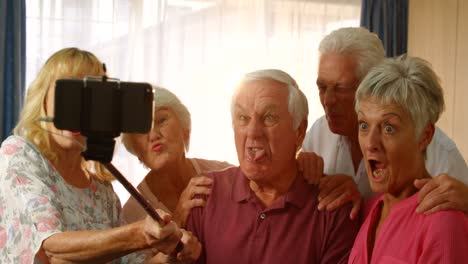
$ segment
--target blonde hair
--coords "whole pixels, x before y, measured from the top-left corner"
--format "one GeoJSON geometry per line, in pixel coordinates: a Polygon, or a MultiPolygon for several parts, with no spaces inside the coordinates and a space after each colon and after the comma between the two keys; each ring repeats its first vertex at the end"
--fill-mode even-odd
{"type": "MultiPolygon", "coordinates": [[[[48,131],[45,122],[38,121],[39,117],[46,117],[46,100],[49,89],[54,86],[57,79],[64,78],[82,78],[88,75],[104,75],[103,65],[96,56],[89,52],[75,48],[65,48],[53,54],[46,62],[34,80],[29,87],[24,104],[19,117],[19,121],[13,131],[14,134],[21,136],[33,143],[45,157],[53,163],[58,163],[62,157],[59,157],[51,144],[48,131]]],[[[92,172],[91,174],[100,181],[108,181],[113,179],[112,175],[99,163],[92,161],[85,161],[83,157],[82,162],[82,167],[92,172]]]]}

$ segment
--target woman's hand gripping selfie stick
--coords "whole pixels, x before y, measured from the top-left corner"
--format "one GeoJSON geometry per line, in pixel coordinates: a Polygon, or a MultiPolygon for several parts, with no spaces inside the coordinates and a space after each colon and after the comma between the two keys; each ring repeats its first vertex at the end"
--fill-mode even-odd
{"type": "MultiPolygon", "coordinates": [[[[137,201],[150,216],[161,225],[164,225],[164,221],[162,219],[156,211],[151,205],[148,200],[143,197],[140,193],[110,162],[104,162],[102,163],[124,187],[137,201]]],[[[176,247],[175,252],[182,252],[184,245],[180,240],[176,247]]]]}

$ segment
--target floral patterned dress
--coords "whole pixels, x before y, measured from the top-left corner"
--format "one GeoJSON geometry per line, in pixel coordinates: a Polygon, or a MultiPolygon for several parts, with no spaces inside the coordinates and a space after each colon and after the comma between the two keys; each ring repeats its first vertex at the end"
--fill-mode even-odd
{"type": "MultiPolygon", "coordinates": [[[[67,184],[47,159],[43,157],[34,145],[23,138],[18,136],[11,136],[2,143],[0,150],[0,263],[41,263],[35,256],[43,241],[51,235],[65,231],[88,230],[102,230],[116,227],[122,224],[120,201],[114,192],[110,183],[93,180],[88,188],[77,188],[67,184]]],[[[141,262],[125,257],[113,263],[141,262]]],[[[135,255],[136,259],[140,260],[140,257],[135,255]]]]}

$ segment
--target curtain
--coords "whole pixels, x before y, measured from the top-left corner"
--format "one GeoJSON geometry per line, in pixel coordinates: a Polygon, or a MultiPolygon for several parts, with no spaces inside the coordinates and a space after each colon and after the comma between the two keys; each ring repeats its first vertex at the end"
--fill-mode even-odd
{"type": "Polygon", "coordinates": [[[8,0],[4,1],[0,1],[0,92],[0,100],[1,104],[0,111],[0,142],[10,135],[18,119],[20,109],[22,108],[25,80],[25,57],[26,53],[25,44],[25,39],[26,35],[25,30],[26,25],[25,4],[24,0],[14,1],[16,0],[8,0]]]}
{"type": "MultiPolygon", "coordinates": [[[[162,0],[158,1],[144,0],[95,0],[67,1],[52,0],[46,1],[28,0],[28,67],[27,78],[30,82],[44,61],[54,52],[63,47],[76,46],[91,51],[106,63],[109,75],[125,81],[145,81],[162,86],[174,92],[190,110],[192,117],[192,132],[188,156],[227,161],[233,164],[238,164],[230,118],[230,96],[240,76],[249,71],[265,68],[280,68],[293,76],[309,99],[309,124],[323,114],[315,84],[318,60],[317,55],[318,43],[326,33],[343,26],[359,26],[361,0],[275,0],[196,0],[162,0]]],[[[128,154],[120,146],[114,156],[113,162],[132,183],[137,183],[146,172],[135,158],[128,154]]]]}
{"type": "Polygon", "coordinates": [[[362,26],[367,28],[378,35],[382,41],[386,52],[386,57],[392,57],[407,53],[408,12],[408,0],[362,0],[361,25],[362,26]]]}

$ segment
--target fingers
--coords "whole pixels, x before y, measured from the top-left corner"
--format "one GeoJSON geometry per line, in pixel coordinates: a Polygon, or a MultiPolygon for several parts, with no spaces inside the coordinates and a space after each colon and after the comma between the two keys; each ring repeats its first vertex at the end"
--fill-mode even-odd
{"type": "Polygon", "coordinates": [[[178,227],[175,222],[170,220],[172,218],[168,214],[163,211],[158,210],[161,217],[165,223],[162,225],[153,219],[149,216],[146,217],[144,221],[142,221],[143,225],[143,234],[148,244],[148,246],[153,248],[166,254],[172,252],[175,248],[178,242],[182,236],[182,232],[178,227]]]}
{"type": "Polygon", "coordinates": [[[429,209],[424,211],[420,211],[426,215],[429,215],[438,211],[444,210],[448,210],[452,209],[453,205],[449,202],[447,202],[440,204],[436,205],[429,209]]]}
{"type": "Polygon", "coordinates": [[[159,208],[157,208],[156,211],[159,216],[160,216],[164,223],[165,224],[169,223],[171,221],[172,217],[170,214],[159,208]]]}
{"type": "Polygon", "coordinates": [[[207,187],[212,184],[212,179],[204,176],[199,176],[201,177],[193,177],[181,195],[181,200],[187,200],[192,198],[196,195],[203,194],[208,196],[211,192],[211,188],[207,187]]]}
{"type": "Polygon", "coordinates": [[[435,188],[431,189],[431,191],[424,195],[423,199],[420,202],[416,210],[417,213],[423,213],[428,214],[437,211],[437,208],[447,208],[445,209],[463,210],[457,204],[457,197],[456,190],[452,190],[446,186],[439,185],[435,188]],[[446,206],[450,206],[448,209],[446,206]]]}
{"type": "Polygon", "coordinates": [[[211,192],[211,188],[210,188],[203,186],[192,186],[190,190],[190,197],[188,198],[193,198],[194,196],[202,194],[203,195],[209,195],[211,192]]]}
{"type": "Polygon", "coordinates": [[[334,188],[339,185],[339,181],[335,181],[337,180],[332,178],[335,176],[326,176],[328,177],[323,177],[319,182],[319,188],[320,192],[319,197],[319,201],[323,198],[327,196],[330,192],[332,192],[334,188]]]}
{"type": "Polygon", "coordinates": [[[323,175],[324,171],[324,161],[322,157],[318,156],[319,158],[317,162],[316,171],[316,175],[318,175],[319,176],[317,180],[313,183],[315,184],[318,184],[320,179],[321,178],[325,175],[323,175]]]}
{"type": "Polygon", "coordinates": [[[204,207],[206,204],[206,200],[199,198],[195,199],[192,199],[188,201],[186,201],[183,205],[184,209],[189,210],[190,210],[195,207],[204,207]]]}
{"type": "Polygon", "coordinates": [[[150,258],[147,258],[144,263],[147,264],[158,264],[169,263],[171,262],[171,258],[170,255],[167,255],[155,249],[152,249],[154,256],[150,258]]]}
{"type": "Polygon", "coordinates": [[[204,198],[193,198],[199,195],[211,195],[211,189],[206,185],[212,184],[212,179],[204,176],[196,177],[191,179],[188,185],[184,190],[179,198],[178,203],[174,212],[174,218],[177,223],[181,226],[185,226],[185,223],[191,209],[195,207],[202,207],[206,205],[206,202],[204,198]]]}
{"type": "Polygon", "coordinates": [[[414,182],[414,186],[418,189],[420,189],[424,187],[426,183],[427,183],[432,179],[416,179],[414,182]]]}
{"type": "Polygon", "coordinates": [[[362,198],[356,185],[353,180],[350,176],[342,175],[334,175],[325,177],[320,180],[319,189],[320,189],[318,210],[321,210],[325,208],[330,211],[335,209],[351,201],[353,202],[353,207],[350,213],[350,218],[354,220],[357,216],[361,206],[361,202],[362,198]]]}
{"type": "Polygon", "coordinates": [[[313,184],[317,184],[323,175],[323,159],[315,153],[311,152],[300,152],[297,157],[297,162],[299,171],[302,171],[304,177],[308,183],[313,184]]]}
{"type": "Polygon", "coordinates": [[[211,185],[213,181],[211,178],[201,175],[202,176],[192,177],[189,183],[190,186],[190,184],[197,185],[211,185]]]}
{"type": "Polygon", "coordinates": [[[325,197],[321,198],[318,207],[319,211],[325,208],[330,211],[335,209],[340,206],[345,202],[350,201],[348,191],[345,185],[340,185],[333,189],[333,191],[327,194],[325,197]]]}
{"type": "Polygon", "coordinates": [[[182,233],[175,222],[171,221],[163,226],[162,228],[157,229],[157,231],[155,233],[155,237],[161,240],[169,238],[172,236],[174,236],[176,240],[178,240],[182,237],[182,233]]]}
{"type": "Polygon", "coordinates": [[[361,198],[360,194],[355,187],[348,185],[339,185],[334,191],[330,193],[325,197],[320,200],[319,204],[318,209],[321,210],[325,208],[329,211],[335,210],[336,208],[340,207],[345,204],[352,201],[355,207],[357,203],[357,208],[353,207],[354,210],[356,210],[355,214],[359,211],[361,198]]]}
{"type": "Polygon", "coordinates": [[[184,249],[180,252],[177,255],[177,259],[182,261],[191,260],[195,260],[200,256],[201,252],[201,245],[197,238],[189,231],[183,230],[182,228],[183,236],[181,240],[184,244],[184,249]]]}
{"type": "Polygon", "coordinates": [[[357,199],[354,199],[353,202],[353,207],[350,214],[350,218],[351,220],[355,220],[357,217],[361,207],[362,203],[362,199],[361,197],[357,199]]]}
{"type": "Polygon", "coordinates": [[[442,174],[426,181],[419,194],[419,199],[420,203],[415,212],[429,214],[442,210],[456,210],[465,212],[468,212],[468,186],[456,179],[445,174],[442,174]]]}
{"type": "Polygon", "coordinates": [[[427,195],[438,187],[438,185],[435,179],[425,179],[423,180],[415,180],[415,182],[414,183],[417,188],[419,187],[415,184],[422,185],[422,187],[419,192],[418,195],[418,199],[420,202],[424,200],[427,195]]]}
{"type": "Polygon", "coordinates": [[[145,231],[151,235],[151,236],[157,240],[163,240],[175,234],[178,238],[182,237],[182,233],[174,221],[171,221],[171,215],[160,209],[155,209],[164,222],[162,225],[153,219],[149,216],[146,217],[145,221],[145,231]]]}

